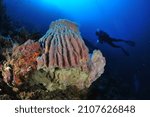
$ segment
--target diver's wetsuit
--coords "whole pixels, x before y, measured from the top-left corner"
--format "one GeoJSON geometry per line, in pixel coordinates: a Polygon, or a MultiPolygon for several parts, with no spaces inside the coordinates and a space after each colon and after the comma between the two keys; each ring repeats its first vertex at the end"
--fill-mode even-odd
{"type": "Polygon", "coordinates": [[[134,42],[130,41],[128,41],[120,39],[111,38],[106,32],[102,31],[97,31],[96,34],[98,37],[100,43],[106,42],[107,43],[113,47],[116,48],[121,48],[124,53],[128,56],[129,56],[129,54],[124,48],[113,43],[114,42],[124,42],[131,46],[134,46],[135,45],[134,42]]]}

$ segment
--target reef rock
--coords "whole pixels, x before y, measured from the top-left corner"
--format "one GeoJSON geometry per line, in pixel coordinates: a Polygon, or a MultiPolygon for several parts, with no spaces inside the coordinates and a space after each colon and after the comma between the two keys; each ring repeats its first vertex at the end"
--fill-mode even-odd
{"type": "Polygon", "coordinates": [[[7,61],[10,57],[12,53],[13,43],[11,38],[9,37],[5,37],[1,35],[0,36],[0,63],[1,63],[7,59],[7,61]]]}
{"type": "Polygon", "coordinates": [[[37,58],[38,68],[44,71],[40,72],[38,76],[42,76],[38,78],[36,74],[35,79],[34,77],[35,82],[39,82],[45,84],[49,90],[61,89],[65,89],[66,87],[70,85],[74,85],[80,89],[88,88],[91,84],[95,80],[100,77],[100,76],[104,71],[105,62],[105,58],[104,58],[99,50],[95,50],[91,59],[88,52],[88,49],[85,44],[80,34],[77,24],[67,20],[59,20],[52,22],[48,31],[47,32],[39,41],[41,45],[43,50],[43,54],[41,56],[37,58]],[[43,79],[40,78],[42,77],[43,79]]]}
{"type": "Polygon", "coordinates": [[[31,41],[33,40],[28,40],[28,41],[23,44],[23,45],[16,47],[13,51],[13,53],[10,60],[9,60],[4,64],[2,73],[4,81],[9,84],[12,84],[13,81],[13,84],[17,85],[17,86],[23,83],[27,79],[28,81],[28,76],[31,71],[36,70],[37,66],[36,58],[40,55],[41,51],[41,48],[39,43],[37,42],[31,41]]]}

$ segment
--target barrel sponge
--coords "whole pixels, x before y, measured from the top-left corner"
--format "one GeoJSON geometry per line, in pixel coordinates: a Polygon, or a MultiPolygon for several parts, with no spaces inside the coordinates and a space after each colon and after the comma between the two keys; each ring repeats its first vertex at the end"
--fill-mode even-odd
{"type": "Polygon", "coordinates": [[[52,22],[47,32],[39,41],[44,49],[44,52],[40,59],[39,57],[38,60],[40,66],[43,65],[46,67],[51,68],[56,67],[61,68],[80,67],[81,69],[88,70],[87,67],[87,61],[89,60],[88,49],[85,44],[80,35],[77,24],[67,20],[59,20],[52,22]],[[42,62],[43,60],[43,64],[42,62]]]}
{"type": "Polygon", "coordinates": [[[90,57],[88,49],[85,44],[80,34],[77,24],[67,20],[61,19],[62,20],[57,20],[51,23],[49,29],[43,37],[39,39],[40,44],[42,49],[43,50],[42,55],[37,58],[37,69],[39,70],[41,69],[45,71],[39,74],[41,75],[34,74],[36,75],[33,79],[37,82],[44,83],[49,90],[54,90],[58,88],[61,89],[66,89],[64,88],[70,85],[74,85],[78,87],[80,89],[88,88],[92,83],[94,81],[101,76],[101,75],[104,71],[104,67],[106,62],[105,59],[100,51],[101,50],[94,50],[91,59],[90,57]],[[41,77],[36,77],[38,76],[42,76],[42,80],[41,77]],[[48,73],[50,75],[44,75],[48,73]],[[47,81],[48,78],[51,81],[47,81]]]}

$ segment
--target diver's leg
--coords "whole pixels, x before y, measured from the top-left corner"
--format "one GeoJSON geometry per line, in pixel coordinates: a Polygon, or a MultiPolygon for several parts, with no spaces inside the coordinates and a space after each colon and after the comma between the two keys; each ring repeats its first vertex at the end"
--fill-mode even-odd
{"type": "Polygon", "coordinates": [[[114,42],[125,42],[125,40],[113,38],[110,39],[114,42]]]}
{"type": "Polygon", "coordinates": [[[121,46],[116,45],[112,42],[108,42],[108,44],[115,48],[121,48],[121,46]]]}
{"type": "Polygon", "coordinates": [[[119,39],[112,38],[110,39],[114,42],[124,42],[130,46],[134,47],[135,46],[135,42],[132,41],[119,39]]]}
{"type": "Polygon", "coordinates": [[[122,50],[126,56],[129,56],[129,54],[125,49],[121,47],[122,50]]]}
{"type": "Polygon", "coordinates": [[[134,47],[135,46],[135,42],[133,41],[126,41],[124,42],[130,46],[134,47]]]}
{"type": "Polygon", "coordinates": [[[129,56],[129,54],[123,47],[116,45],[115,44],[111,42],[112,43],[109,42],[108,44],[115,48],[119,48],[123,51],[126,56],[129,56]]]}

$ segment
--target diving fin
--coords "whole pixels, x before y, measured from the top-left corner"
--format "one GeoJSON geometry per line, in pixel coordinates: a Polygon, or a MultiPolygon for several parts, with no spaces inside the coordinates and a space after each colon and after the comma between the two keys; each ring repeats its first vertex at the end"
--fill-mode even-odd
{"type": "Polygon", "coordinates": [[[124,53],[126,56],[130,56],[128,52],[123,48],[121,48],[124,53]]]}
{"type": "Polygon", "coordinates": [[[135,46],[135,42],[131,41],[126,41],[124,42],[130,46],[134,47],[135,46]]]}

